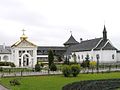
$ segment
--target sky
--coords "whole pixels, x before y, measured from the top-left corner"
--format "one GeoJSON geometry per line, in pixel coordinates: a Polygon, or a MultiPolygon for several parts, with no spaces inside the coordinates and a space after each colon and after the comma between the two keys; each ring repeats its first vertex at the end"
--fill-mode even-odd
{"type": "Polygon", "coordinates": [[[108,36],[108,37],[112,43],[116,48],[120,49],[120,0],[0,0],[0,43],[1,45],[5,43],[5,45],[10,46],[20,39],[20,37],[22,34],[22,30],[25,29],[25,33],[28,37],[28,40],[32,41],[35,44],[39,46],[63,46],[63,44],[67,41],[71,34],[70,31],[72,31],[72,35],[74,36],[77,41],[80,41],[80,38],[84,38],[82,39],[85,40],[97,38],[102,37],[103,27],[104,29],[104,24],[105,24],[108,36]]]}

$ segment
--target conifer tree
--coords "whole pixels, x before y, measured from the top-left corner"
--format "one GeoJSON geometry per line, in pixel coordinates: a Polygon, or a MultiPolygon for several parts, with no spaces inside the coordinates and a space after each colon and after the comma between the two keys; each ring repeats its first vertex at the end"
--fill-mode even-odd
{"type": "Polygon", "coordinates": [[[48,52],[48,61],[49,68],[50,70],[50,66],[54,63],[54,57],[53,52],[54,51],[50,50],[48,52]]]}

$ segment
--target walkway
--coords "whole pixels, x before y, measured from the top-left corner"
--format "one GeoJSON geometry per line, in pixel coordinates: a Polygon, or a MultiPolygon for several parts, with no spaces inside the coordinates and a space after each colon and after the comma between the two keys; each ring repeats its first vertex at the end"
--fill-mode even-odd
{"type": "MultiPolygon", "coordinates": [[[[53,75],[62,74],[62,72],[61,71],[57,71],[53,72],[54,71],[49,71],[49,74],[48,73],[48,71],[47,70],[43,70],[40,72],[22,72],[8,73],[0,73],[0,77],[5,77],[18,76],[36,76],[43,75],[53,75]]],[[[85,73],[89,72],[89,73],[93,71],[91,70],[86,70],[88,69],[84,70],[81,70],[80,74],[81,73],[85,73]]],[[[99,69],[99,72],[105,72],[109,71],[109,69],[99,69]]],[[[114,69],[116,68],[111,68],[110,71],[120,71],[120,68],[114,69]]],[[[98,71],[97,70],[93,70],[94,73],[98,71]]]]}
{"type": "Polygon", "coordinates": [[[1,85],[0,86],[0,90],[9,90],[1,85]]]}

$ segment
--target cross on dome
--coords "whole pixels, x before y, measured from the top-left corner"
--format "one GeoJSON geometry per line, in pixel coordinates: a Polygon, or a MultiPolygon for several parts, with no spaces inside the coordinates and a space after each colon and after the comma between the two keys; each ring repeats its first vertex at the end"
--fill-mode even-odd
{"type": "Polygon", "coordinates": [[[24,32],[27,31],[23,29],[22,31],[24,36],[25,35],[24,32]]]}

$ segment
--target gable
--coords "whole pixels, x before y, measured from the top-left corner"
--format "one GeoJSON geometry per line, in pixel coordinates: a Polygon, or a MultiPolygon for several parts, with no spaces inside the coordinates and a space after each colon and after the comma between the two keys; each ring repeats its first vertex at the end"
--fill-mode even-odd
{"type": "Polygon", "coordinates": [[[12,44],[12,47],[35,47],[37,46],[27,40],[23,40],[21,41],[16,42],[13,46],[12,44]]]}
{"type": "Polygon", "coordinates": [[[105,45],[106,46],[101,49],[103,50],[118,50],[109,42],[105,45]]]}

